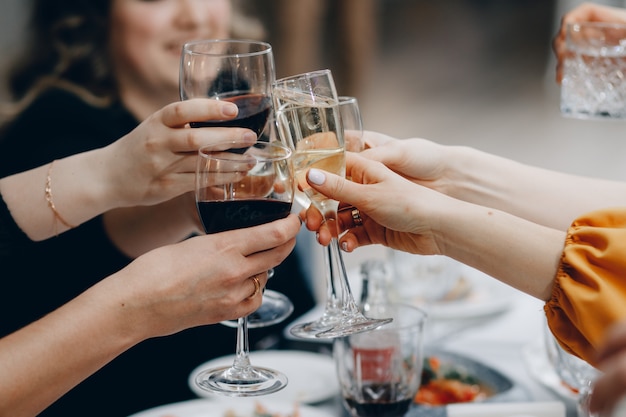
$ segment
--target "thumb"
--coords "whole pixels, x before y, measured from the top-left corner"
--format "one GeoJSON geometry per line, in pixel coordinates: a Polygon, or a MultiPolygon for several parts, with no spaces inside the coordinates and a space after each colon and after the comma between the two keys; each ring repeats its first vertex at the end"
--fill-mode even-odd
{"type": "Polygon", "coordinates": [[[311,168],[307,174],[307,181],[312,188],[329,198],[338,201],[347,203],[353,205],[357,205],[355,200],[359,194],[356,189],[359,185],[347,180],[343,177],[315,168],[311,168]]]}

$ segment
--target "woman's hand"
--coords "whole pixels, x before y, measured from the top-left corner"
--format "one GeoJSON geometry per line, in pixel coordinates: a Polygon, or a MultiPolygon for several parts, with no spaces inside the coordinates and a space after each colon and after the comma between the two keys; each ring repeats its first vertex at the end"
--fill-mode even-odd
{"type": "Polygon", "coordinates": [[[561,20],[561,25],[559,30],[553,41],[553,49],[557,59],[556,76],[557,83],[561,84],[564,61],[568,55],[566,44],[566,28],[569,23],[580,22],[598,22],[621,23],[626,23],[626,10],[622,8],[613,7],[589,3],[584,3],[564,15],[561,20]]]}
{"type": "MultiPolygon", "coordinates": [[[[342,202],[342,206],[351,206],[358,207],[362,221],[362,225],[355,227],[350,210],[341,211],[339,218],[340,231],[348,230],[340,239],[343,250],[351,251],[360,246],[372,244],[380,244],[408,252],[424,254],[440,254],[439,250],[433,236],[432,227],[437,218],[437,206],[453,200],[435,191],[419,186],[396,174],[379,162],[366,159],[358,154],[346,154],[347,169],[346,176],[351,177],[352,181],[319,170],[311,169],[308,174],[307,179],[310,185],[328,197],[342,202]]],[[[331,234],[326,226],[320,213],[312,205],[303,215],[306,219],[307,229],[318,232],[318,241],[323,244],[329,244],[331,234]]]]}
{"type": "Polygon", "coordinates": [[[190,128],[188,123],[196,121],[233,119],[237,113],[237,106],[232,103],[208,99],[194,99],[170,104],[152,115],[126,136],[104,149],[106,153],[100,162],[109,179],[112,208],[140,205],[151,205],[166,201],[185,193],[194,190],[194,181],[197,153],[200,147],[221,141],[242,140],[252,143],[257,140],[255,133],[245,128],[190,128]]]}
{"type": "Polygon", "coordinates": [[[397,139],[378,133],[369,131],[364,134],[366,143],[370,145],[368,149],[364,150],[361,155],[369,159],[381,162],[393,171],[411,181],[440,191],[445,187],[447,171],[447,166],[451,157],[449,150],[451,147],[444,146],[428,140],[419,138],[407,139],[397,139]]]}
{"type": "Polygon", "coordinates": [[[262,295],[255,294],[255,284],[251,278],[257,276],[263,289],[267,281],[267,271],[279,265],[294,248],[296,236],[300,227],[299,219],[293,214],[284,219],[255,227],[195,237],[177,244],[156,249],[140,257],[114,276],[113,285],[115,306],[124,306],[117,311],[124,314],[128,333],[146,338],[167,335],[191,327],[215,323],[244,316],[256,310],[262,302],[262,295]]]}

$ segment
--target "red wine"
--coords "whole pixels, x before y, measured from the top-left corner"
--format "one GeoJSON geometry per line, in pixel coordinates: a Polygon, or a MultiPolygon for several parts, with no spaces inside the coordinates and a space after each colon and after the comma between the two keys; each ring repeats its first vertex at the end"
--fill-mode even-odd
{"type": "Polygon", "coordinates": [[[290,213],[291,207],[291,203],[277,200],[260,200],[234,200],[212,201],[201,201],[197,202],[197,207],[206,233],[216,233],[229,230],[250,227],[266,223],[286,217],[290,213]]]}
{"type": "Polygon", "coordinates": [[[270,113],[271,105],[271,101],[270,97],[260,94],[244,94],[226,98],[221,98],[221,100],[235,103],[239,107],[239,112],[236,118],[227,120],[214,120],[199,122],[194,122],[190,123],[191,127],[197,128],[200,127],[243,127],[253,130],[259,137],[263,131],[267,122],[270,113]]]}
{"type": "Polygon", "coordinates": [[[389,384],[366,384],[360,392],[365,401],[361,402],[349,397],[344,397],[344,402],[352,416],[367,417],[400,417],[405,415],[411,405],[413,398],[411,397],[404,399],[396,400],[396,392],[402,390],[399,386],[393,387],[389,384]]]}

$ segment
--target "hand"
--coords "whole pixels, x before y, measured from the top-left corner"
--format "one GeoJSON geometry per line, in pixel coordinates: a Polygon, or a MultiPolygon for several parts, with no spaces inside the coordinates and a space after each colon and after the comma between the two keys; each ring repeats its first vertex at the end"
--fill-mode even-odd
{"type": "MultiPolygon", "coordinates": [[[[346,205],[357,207],[363,220],[362,226],[356,227],[350,220],[350,211],[343,211],[339,218],[340,230],[349,230],[339,239],[343,249],[350,252],[360,246],[372,244],[380,244],[413,253],[426,254],[440,254],[431,226],[437,217],[437,207],[453,200],[440,193],[415,184],[396,174],[379,162],[368,160],[359,155],[348,153],[346,157],[346,176],[351,177],[352,181],[318,170],[310,170],[307,177],[309,184],[321,193],[346,205]]],[[[324,224],[321,214],[312,205],[303,215],[306,219],[307,229],[318,232],[318,241],[323,244],[329,244],[331,233],[324,224]]]]}
{"type": "Polygon", "coordinates": [[[398,174],[415,183],[427,186],[431,188],[440,190],[443,186],[442,182],[446,174],[446,151],[448,147],[423,139],[396,139],[376,132],[365,132],[364,136],[367,144],[371,146],[360,154],[368,158],[382,163],[398,174]]]}
{"type": "Polygon", "coordinates": [[[174,245],[158,248],[138,258],[121,271],[99,285],[113,285],[113,291],[120,297],[111,296],[110,291],[99,291],[115,301],[114,306],[123,306],[125,321],[129,326],[128,331],[135,340],[171,334],[184,329],[242,317],[254,311],[262,304],[261,294],[252,297],[255,287],[251,277],[257,276],[263,289],[267,281],[267,271],[279,265],[293,249],[300,224],[297,216],[291,215],[284,219],[254,227],[195,237],[174,245]]]}
{"type": "Polygon", "coordinates": [[[569,23],[580,22],[595,22],[626,23],[626,10],[622,8],[613,7],[589,3],[584,3],[564,15],[561,20],[561,25],[558,33],[553,41],[553,49],[557,58],[556,77],[556,81],[560,84],[562,80],[562,74],[564,62],[568,55],[566,44],[566,28],[569,23]]]}
{"type": "Polygon", "coordinates": [[[109,179],[112,208],[140,205],[152,205],[169,200],[194,189],[195,166],[197,157],[196,152],[202,146],[222,141],[241,139],[253,143],[256,139],[255,133],[247,129],[239,128],[190,128],[188,122],[203,120],[221,120],[234,118],[237,113],[237,106],[232,103],[208,99],[194,99],[170,104],[153,114],[131,132],[105,149],[106,153],[101,165],[109,179]]]}
{"type": "Polygon", "coordinates": [[[590,411],[596,413],[603,415],[609,415],[620,399],[626,395],[626,322],[621,322],[609,328],[604,344],[600,349],[598,358],[599,368],[605,373],[598,378],[594,386],[590,401],[590,411]]]}

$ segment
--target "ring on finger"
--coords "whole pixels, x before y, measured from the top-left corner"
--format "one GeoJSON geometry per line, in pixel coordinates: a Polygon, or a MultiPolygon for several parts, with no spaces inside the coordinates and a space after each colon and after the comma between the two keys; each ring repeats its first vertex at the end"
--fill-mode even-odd
{"type": "Polygon", "coordinates": [[[363,220],[360,214],[360,212],[357,208],[353,208],[351,211],[351,215],[355,226],[357,227],[362,226],[363,222],[363,220]]]}
{"type": "Polygon", "coordinates": [[[258,277],[255,275],[256,276],[252,276],[251,279],[254,285],[254,291],[248,298],[252,299],[253,298],[257,296],[261,291],[261,285],[258,277]]]}

